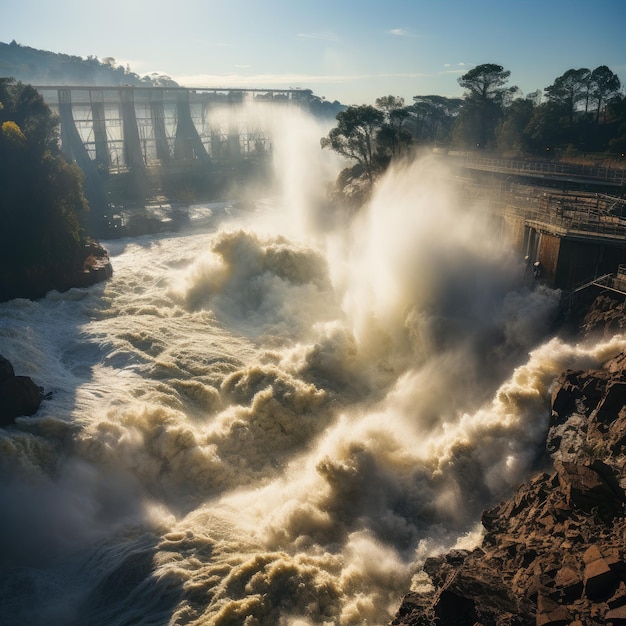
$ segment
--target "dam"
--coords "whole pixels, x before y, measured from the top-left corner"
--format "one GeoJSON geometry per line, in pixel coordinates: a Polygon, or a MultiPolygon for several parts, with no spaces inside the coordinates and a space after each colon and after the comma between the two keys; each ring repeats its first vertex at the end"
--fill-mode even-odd
{"type": "Polygon", "coordinates": [[[36,86],[43,99],[60,118],[62,150],[78,162],[84,154],[100,168],[114,174],[134,169],[152,168],[173,162],[205,161],[209,159],[216,161],[263,154],[270,149],[270,141],[264,116],[259,115],[263,104],[307,107],[313,93],[309,90],[275,90],[200,88],[196,89],[123,86],[117,87],[36,86]],[[243,107],[251,104],[259,106],[248,108],[246,116],[241,114],[243,107]]]}
{"type": "MultiPolygon", "coordinates": [[[[103,187],[106,179],[109,191],[119,179],[129,182],[121,193],[145,197],[165,186],[175,190],[202,180],[216,188],[224,181],[264,163],[272,148],[270,126],[280,126],[286,108],[296,108],[319,114],[325,106],[327,117],[334,117],[334,109],[307,89],[225,89],[215,88],[38,86],[39,93],[60,118],[62,151],[78,163],[85,175],[85,190],[95,214],[106,214],[112,194],[103,187]]],[[[622,163],[614,167],[572,164],[549,160],[491,158],[473,153],[450,152],[441,156],[467,184],[470,195],[483,197],[501,221],[504,232],[536,277],[552,287],[567,289],[612,272],[626,261],[626,169],[622,163]]]]}
{"type": "Polygon", "coordinates": [[[618,267],[626,262],[626,169],[619,167],[580,165],[559,162],[485,158],[473,155],[453,156],[447,158],[466,180],[468,195],[482,197],[500,221],[503,235],[510,239],[515,249],[528,266],[528,272],[551,287],[569,290],[602,276],[616,272],[618,267]]]}
{"type": "Polygon", "coordinates": [[[229,188],[263,173],[272,149],[271,128],[276,126],[287,109],[306,110],[320,117],[334,117],[340,104],[327,102],[305,89],[244,89],[114,86],[64,86],[44,85],[35,87],[60,121],[61,150],[71,160],[76,162],[83,172],[85,194],[91,207],[90,227],[97,236],[109,237],[114,213],[120,206],[124,212],[140,210],[150,200],[174,199],[178,203],[188,203],[199,197],[217,197],[228,193],[229,188]]]}

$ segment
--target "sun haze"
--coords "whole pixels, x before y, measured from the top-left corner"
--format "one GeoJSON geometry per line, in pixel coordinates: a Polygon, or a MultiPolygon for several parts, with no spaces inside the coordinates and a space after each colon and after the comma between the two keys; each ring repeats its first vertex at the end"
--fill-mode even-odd
{"type": "Polygon", "coordinates": [[[78,56],[114,57],[117,63],[139,74],[162,72],[184,86],[312,89],[316,95],[347,104],[373,104],[377,97],[391,93],[409,100],[415,95],[435,94],[453,97],[462,95],[456,79],[477,64],[496,63],[511,71],[510,81],[525,93],[545,88],[569,68],[607,66],[626,83],[626,65],[622,32],[626,17],[626,4],[621,0],[598,0],[592,4],[579,0],[527,1],[523,3],[485,1],[470,3],[460,0],[431,2],[395,0],[384,2],[350,0],[338,3],[328,0],[302,3],[274,0],[262,3],[251,0],[218,1],[180,0],[176,3],[140,0],[131,3],[113,0],[103,5],[62,0],[52,3],[41,0],[23,0],[5,5],[0,26],[0,41],[78,56]]]}

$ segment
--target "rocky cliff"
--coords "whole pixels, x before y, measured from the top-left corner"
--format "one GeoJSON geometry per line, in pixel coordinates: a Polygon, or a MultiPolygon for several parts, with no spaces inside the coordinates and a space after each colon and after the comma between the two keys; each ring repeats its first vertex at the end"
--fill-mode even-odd
{"type": "MultiPolygon", "coordinates": [[[[546,447],[552,461],[551,471],[540,473],[519,488],[510,499],[483,513],[482,522],[485,532],[482,544],[472,551],[456,551],[426,560],[424,568],[432,582],[432,589],[424,594],[408,593],[392,623],[396,626],[438,625],[443,626],[582,626],[626,623],[626,354],[620,354],[596,371],[564,371],[553,392],[552,409],[546,447]]],[[[610,331],[623,327],[623,305],[599,299],[581,324],[588,331],[610,331]]]]}

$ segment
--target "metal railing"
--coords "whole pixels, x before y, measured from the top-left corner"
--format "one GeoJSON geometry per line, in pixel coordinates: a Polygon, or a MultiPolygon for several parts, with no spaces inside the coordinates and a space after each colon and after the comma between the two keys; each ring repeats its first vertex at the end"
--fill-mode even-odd
{"type": "Polygon", "coordinates": [[[626,185],[626,166],[612,165],[601,166],[566,163],[551,161],[531,161],[511,159],[480,157],[469,155],[459,155],[449,154],[450,157],[462,161],[463,166],[468,168],[514,175],[530,174],[548,177],[566,178],[570,177],[589,180],[622,186],[626,185]]]}
{"type": "Polygon", "coordinates": [[[528,225],[532,225],[540,229],[551,231],[554,235],[576,237],[587,237],[626,238],[626,219],[621,217],[597,214],[590,214],[582,212],[564,213],[558,213],[525,206],[516,206],[512,204],[502,204],[495,209],[503,215],[521,217],[528,225]]]}
{"type": "Polygon", "coordinates": [[[494,213],[523,220],[530,226],[553,233],[558,236],[623,238],[626,244],[626,198],[604,194],[588,192],[560,191],[530,185],[508,184],[498,189],[491,186],[472,185],[465,188],[465,193],[474,200],[481,196],[494,213]]]}

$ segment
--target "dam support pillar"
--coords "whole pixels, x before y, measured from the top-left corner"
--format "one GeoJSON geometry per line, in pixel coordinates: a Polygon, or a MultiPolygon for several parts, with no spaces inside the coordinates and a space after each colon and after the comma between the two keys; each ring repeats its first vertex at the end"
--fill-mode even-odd
{"type": "Polygon", "coordinates": [[[91,220],[107,211],[107,201],[103,185],[95,164],[91,159],[77,129],[72,112],[71,89],[61,89],[58,91],[59,113],[61,125],[62,151],[70,160],[74,160],[82,171],[85,177],[84,186],[85,196],[91,208],[91,220]]]}
{"type": "Polygon", "coordinates": [[[228,157],[231,159],[238,159],[241,152],[239,114],[243,96],[242,92],[231,92],[229,95],[229,110],[230,118],[227,143],[228,157]]]}
{"type": "Polygon", "coordinates": [[[191,115],[189,95],[189,91],[184,90],[177,93],[177,123],[174,154],[176,160],[182,160],[197,159],[209,162],[209,156],[203,144],[199,134],[192,119],[191,115]]]}
{"type": "Polygon", "coordinates": [[[140,202],[148,195],[149,185],[148,177],[142,152],[136,113],[134,103],[134,93],[133,88],[120,88],[120,109],[122,116],[122,123],[124,143],[124,153],[126,165],[130,172],[130,191],[136,201],[140,202]]]}
{"type": "Polygon", "coordinates": [[[133,88],[121,88],[120,95],[124,144],[124,152],[126,164],[128,168],[137,172],[145,170],[145,164],[141,150],[141,146],[134,103],[133,88]]]}
{"type": "Polygon", "coordinates": [[[168,163],[170,159],[170,154],[166,131],[162,91],[158,90],[150,93],[150,110],[151,120],[154,132],[157,158],[163,163],[168,163]]]}
{"type": "Polygon", "coordinates": [[[104,96],[102,90],[90,90],[90,95],[95,147],[96,158],[95,159],[97,164],[108,170],[110,166],[110,155],[108,147],[106,125],[106,118],[104,104],[104,96]]]}

